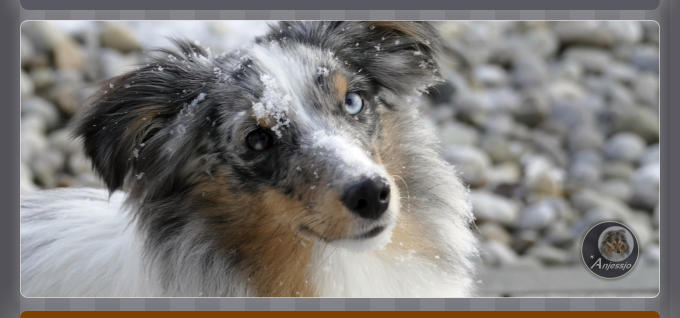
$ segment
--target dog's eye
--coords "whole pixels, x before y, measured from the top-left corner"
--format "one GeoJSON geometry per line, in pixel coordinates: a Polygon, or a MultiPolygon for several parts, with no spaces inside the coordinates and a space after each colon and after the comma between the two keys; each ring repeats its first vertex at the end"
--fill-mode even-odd
{"type": "Polygon", "coordinates": [[[363,99],[356,93],[351,92],[346,94],[344,106],[346,111],[351,115],[355,115],[359,113],[363,110],[363,99]]]}
{"type": "Polygon", "coordinates": [[[272,135],[263,129],[259,128],[249,133],[246,137],[246,142],[249,148],[256,151],[262,151],[267,149],[272,146],[273,140],[272,135]]]}

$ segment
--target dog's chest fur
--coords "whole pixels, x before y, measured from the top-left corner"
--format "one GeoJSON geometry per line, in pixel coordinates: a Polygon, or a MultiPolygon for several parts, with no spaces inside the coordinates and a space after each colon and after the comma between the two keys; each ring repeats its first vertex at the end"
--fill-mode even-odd
{"type": "MultiPolygon", "coordinates": [[[[121,192],[109,197],[105,190],[85,189],[62,189],[42,193],[40,198],[25,198],[25,211],[22,229],[22,292],[28,296],[182,296],[335,296],[356,297],[383,296],[387,297],[420,296],[459,296],[465,294],[465,277],[455,277],[440,268],[437,262],[441,261],[434,248],[423,248],[425,242],[409,239],[413,224],[406,215],[395,229],[392,241],[384,250],[363,252],[292,237],[272,238],[271,248],[263,249],[249,261],[242,263],[248,268],[239,268],[229,261],[229,255],[217,254],[212,246],[177,242],[176,250],[164,260],[149,258],[143,247],[143,238],[125,210],[121,192]],[[74,224],[82,224],[88,227],[78,227],[79,235],[72,235],[74,224]],[[208,263],[201,261],[206,257],[214,258],[208,263]],[[35,206],[42,206],[43,210],[30,209],[35,206]],[[295,240],[295,246],[289,244],[288,239],[295,240]],[[286,242],[285,247],[272,242],[286,242]],[[43,249],[48,245],[52,245],[53,249],[43,249]],[[171,276],[172,282],[163,282],[171,276]]],[[[186,227],[188,232],[197,232],[199,225],[186,227]]]]}

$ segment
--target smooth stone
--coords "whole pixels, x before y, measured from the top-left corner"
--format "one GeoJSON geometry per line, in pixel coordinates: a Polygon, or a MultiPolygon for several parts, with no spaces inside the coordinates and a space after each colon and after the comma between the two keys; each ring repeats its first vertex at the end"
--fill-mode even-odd
{"type": "Polygon", "coordinates": [[[640,159],[640,165],[643,166],[649,164],[659,163],[660,161],[660,151],[659,144],[657,143],[649,146],[645,149],[644,153],[640,159]]]}
{"type": "Polygon", "coordinates": [[[509,80],[507,75],[504,69],[497,65],[491,64],[483,64],[475,67],[472,71],[472,80],[474,84],[479,86],[486,87],[495,87],[507,85],[509,80]]]}
{"type": "Polygon", "coordinates": [[[637,135],[626,132],[622,132],[616,134],[610,138],[604,146],[603,151],[605,155],[608,159],[616,161],[635,162],[641,158],[645,150],[645,141],[637,135]]]}
{"type": "Polygon", "coordinates": [[[34,85],[35,85],[36,89],[41,90],[53,85],[55,81],[55,73],[53,69],[45,67],[36,67],[31,70],[30,75],[34,85]]]}
{"type": "Polygon", "coordinates": [[[21,69],[19,81],[20,89],[20,96],[22,97],[29,96],[33,94],[35,89],[35,86],[31,79],[29,75],[28,75],[22,70],[21,69]]]}
{"type": "Polygon", "coordinates": [[[451,122],[446,123],[439,129],[438,133],[441,143],[446,146],[459,145],[472,145],[476,144],[479,137],[479,135],[476,129],[466,124],[453,121],[449,121],[451,122]]]}
{"type": "Polygon", "coordinates": [[[631,180],[631,184],[633,192],[633,198],[630,200],[636,205],[638,205],[650,210],[654,209],[659,199],[660,167],[659,163],[652,163],[640,167],[634,174],[631,180]]]}
{"type": "Polygon", "coordinates": [[[551,110],[548,94],[540,89],[528,89],[522,92],[523,100],[521,104],[513,113],[514,118],[519,122],[530,127],[535,127],[547,119],[551,110]]]}
{"type": "Polygon", "coordinates": [[[484,259],[486,264],[504,266],[509,265],[515,263],[518,259],[517,253],[507,246],[499,242],[495,241],[491,241],[482,243],[481,254],[484,259]]]}
{"type": "Polygon", "coordinates": [[[516,163],[511,162],[507,162],[491,167],[487,174],[488,179],[490,184],[494,185],[505,184],[516,184],[520,182],[521,176],[521,171],[519,167],[516,163]]]}
{"type": "Polygon", "coordinates": [[[628,61],[642,71],[647,71],[657,73],[659,72],[659,49],[657,45],[637,45],[633,46],[624,46],[619,48],[616,53],[619,57],[628,61]]]}
{"type": "Polygon", "coordinates": [[[544,60],[536,57],[530,52],[525,52],[524,54],[520,54],[518,59],[514,62],[514,66],[511,74],[513,83],[520,87],[526,88],[543,84],[549,77],[549,73],[548,68],[544,60]]]}
{"type": "Polygon", "coordinates": [[[68,168],[78,176],[90,174],[92,173],[92,163],[89,158],[86,157],[82,151],[78,151],[71,154],[68,161],[68,168]]]}
{"type": "Polygon", "coordinates": [[[127,53],[135,51],[141,51],[142,47],[134,32],[124,25],[117,23],[110,22],[103,25],[100,35],[100,40],[103,47],[112,48],[124,53],[127,53]]]}
{"type": "Polygon", "coordinates": [[[86,62],[84,54],[78,44],[70,37],[66,37],[65,39],[57,43],[53,48],[53,56],[55,65],[57,69],[66,70],[78,70],[82,68],[86,62]]]}
{"type": "Polygon", "coordinates": [[[516,225],[520,229],[539,230],[548,226],[557,220],[558,216],[558,212],[555,205],[549,200],[542,200],[526,207],[521,214],[516,225]]]}
{"type": "Polygon", "coordinates": [[[498,195],[485,191],[470,191],[470,200],[473,208],[473,212],[476,218],[483,221],[495,222],[506,225],[511,225],[515,223],[519,213],[519,204],[513,200],[510,200],[498,195]]]}
{"type": "Polygon", "coordinates": [[[653,109],[658,109],[659,105],[659,94],[660,90],[658,73],[654,73],[646,72],[641,74],[638,72],[632,82],[633,88],[633,92],[638,100],[643,103],[650,106],[653,109]]]}
{"type": "Polygon", "coordinates": [[[36,116],[41,118],[45,124],[45,128],[50,129],[55,127],[60,124],[61,118],[59,113],[56,107],[44,99],[36,96],[32,96],[21,100],[21,117],[30,116],[36,116]]]}
{"type": "Polygon", "coordinates": [[[621,43],[634,43],[640,41],[643,35],[643,29],[638,21],[613,21],[591,20],[589,21],[557,21],[552,25],[552,29],[560,41],[566,44],[580,44],[601,46],[605,46],[609,47],[621,43]]]}
{"type": "Polygon", "coordinates": [[[650,108],[618,105],[620,106],[610,108],[607,114],[611,120],[607,123],[609,123],[613,132],[631,132],[641,137],[648,143],[654,143],[659,141],[659,119],[657,111],[650,108]]]}
{"type": "Polygon", "coordinates": [[[608,162],[607,164],[602,166],[602,174],[603,178],[608,179],[617,179],[628,180],[632,178],[634,172],[634,168],[630,163],[624,162],[608,162]]]}
{"type": "Polygon", "coordinates": [[[489,159],[485,153],[474,147],[462,145],[446,147],[443,156],[449,163],[453,165],[465,182],[466,182],[473,186],[480,186],[487,182],[486,172],[491,164],[489,159]]]}
{"type": "Polygon", "coordinates": [[[590,47],[569,47],[564,53],[564,59],[568,61],[574,62],[582,66],[584,70],[601,74],[606,72],[612,62],[612,56],[610,52],[602,49],[590,47]]]}
{"type": "Polygon", "coordinates": [[[494,163],[499,163],[511,161],[515,161],[517,158],[514,154],[507,139],[499,135],[488,134],[481,138],[480,147],[490,158],[494,163]]]}
{"type": "Polygon", "coordinates": [[[139,56],[132,54],[124,55],[119,52],[112,49],[104,48],[99,51],[97,58],[101,78],[108,78],[118,76],[134,70],[136,69],[141,61],[139,56]]]}
{"type": "Polygon", "coordinates": [[[550,224],[546,231],[545,241],[550,244],[561,247],[568,247],[574,242],[575,238],[574,234],[570,228],[563,222],[557,222],[550,224]]]}
{"type": "Polygon", "coordinates": [[[33,157],[42,153],[48,148],[48,144],[46,139],[43,133],[38,130],[34,129],[28,129],[24,127],[24,124],[30,121],[34,123],[40,119],[33,117],[28,118],[22,118],[21,146],[20,153],[20,157],[22,162],[26,163],[30,162],[33,157]]]}
{"type": "Polygon", "coordinates": [[[514,233],[512,246],[514,250],[521,254],[524,253],[542,239],[538,231],[534,230],[521,230],[514,233]]]}
{"type": "Polygon", "coordinates": [[[631,185],[627,182],[623,180],[619,179],[613,179],[606,181],[602,182],[599,186],[600,191],[609,196],[617,199],[624,202],[627,202],[631,200],[633,193],[631,185]]]}
{"type": "Polygon", "coordinates": [[[599,150],[603,146],[604,142],[604,137],[600,131],[593,125],[582,125],[576,129],[569,131],[567,140],[569,152],[577,152],[583,150],[599,150]]]}
{"type": "Polygon", "coordinates": [[[23,161],[20,164],[20,182],[19,186],[20,194],[31,192],[37,190],[38,188],[32,181],[33,177],[31,169],[26,166],[23,161]]]}
{"type": "Polygon", "coordinates": [[[506,229],[497,223],[491,222],[486,222],[478,226],[478,230],[481,236],[487,241],[496,241],[504,245],[509,246],[512,241],[512,237],[511,236],[506,229]]]}
{"type": "Polygon", "coordinates": [[[73,136],[73,131],[68,128],[61,128],[49,134],[48,139],[50,146],[58,150],[63,153],[68,155],[83,151],[83,146],[81,141],[77,139],[73,136]]]}
{"type": "Polygon", "coordinates": [[[571,162],[567,175],[567,185],[570,190],[597,186],[601,178],[601,166],[584,160],[576,161],[571,162]]]}
{"type": "Polygon", "coordinates": [[[549,160],[544,157],[535,155],[529,155],[522,158],[522,161],[525,179],[524,184],[526,188],[530,193],[556,197],[561,195],[563,190],[564,172],[551,164],[549,160]]]}
{"type": "Polygon", "coordinates": [[[537,244],[529,249],[526,254],[534,257],[542,261],[546,265],[555,265],[568,263],[570,259],[567,252],[563,250],[547,244],[537,244]]]}
{"type": "Polygon", "coordinates": [[[647,263],[650,264],[659,264],[660,260],[660,248],[658,244],[651,244],[647,246],[646,246],[642,254],[642,260],[647,263]]]}
{"type": "Polygon", "coordinates": [[[49,149],[43,152],[39,155],[34,156],[30,162],[30,166],[36,178],[42,186],[49,188],[57,187],[57,172],[61,170],[64,164],[64,155],[53,149],[49,149]]]}

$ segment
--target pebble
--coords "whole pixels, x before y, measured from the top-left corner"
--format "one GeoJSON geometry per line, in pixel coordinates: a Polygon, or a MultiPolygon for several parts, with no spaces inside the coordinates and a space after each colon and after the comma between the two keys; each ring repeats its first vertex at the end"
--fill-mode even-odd
{"type": "Polygon", "coordinates": [[[30,77],[22,70],[20,73],[19,86],[20,84],[20,95],[23,97],[32,95],[34,92],[35,86],[30,77]]]}
{"type": "Polygon", "coordinates": [[[660,150],[659,145],[658,143],[650,145],[646,148],[640,160],[640,164],[643,165],[658,163],[660,160],[660,150]]]}
{"type": "Polygon", "coordinates": [[[630,163],[622,162],[608,162],[607,164],[602,166],[602,174],[603,178],[608,179],[615,179],[630,180],[634,172],[634,168],[630,163]]]}
{"type": "Polygon", "coordinates": [[[511,148],[511,146],[507,139],[499,135],[487,134],[481,139],[480,143],[480,147],[489,157],[494,163],[499,163],[511,161],[516,161],[516,157],[511,148]]]}
{"type": "Polygon", "coordinates": [[[487,182],[487,178],[486,173],[490,165],[490,160],[486,154],[477,148],[470,146],[450,146],[445,149],[444,154],[444,158],[456,168],[460,175],[466,182],[472,186],[481,186],[487,182]]]}
{"type": "Polygon", "coordinates": [[[450,121],[442,126],[438,132],[439,137],[442,144],[447,145],[472,145],[476,144],[479,137],[479,135],[476,130],[468,125],[461,123],[450,121]]]}
{"type": "Polygon", "coordinates": [[[634,162],[638,161],[644,153],[645,149],[645,141],[637,135],[632,133],[622,132],[623,133],[618,133],[610,138],[604,146],[604,154],[608,159],[617,161],[634,162]]]}
{"type": "Polygon", "coordinates": [[[41,185],[48,188],[52,188],[57,186],[57,174],[64,164],[64,155],[53,149],[49,149],[40,153],[40,155],[33,156],[30,163],[30,167],[35,177],[41,185]]]}
{"type": "Polygon", "coordinates": [[[532,230],[539,230],[544,228],[556,221],[559,216],[555,204],[549,200],[542,200],[526,207],[521,214],[516,225],[519,229],[532,230]]]}
{"type": "Polygon", "coordinates": [[[510,225],[514,224],[519,214],[519,204],[513,201],[492,193],[484,191],[475,191],[470,193],[470,200],[472,204],[474,214],[476,218],[482,221],[489,221],[499,223],[499,224],[510,225]]]}
{"type": "Polygon", "coordinates": [[[488,241],[496,241],[504,245],[509,246],[512,241],[512,237],[505,228],[497,223],[488,222],[480,225],[478,228],[479,233],[488,241]]]}
{"type": "Polygon", "coordinates": [[[563,188],[564,172],[552,165],[549,160],[541,156],[527,156],[521,159],[524,167],[524,183],[526,188],[530,193],[557,197],[561,195],[563,188]]]}
{"type": "Polygon", "coordinates": [[[570,258],[566,251],[547,244],[539,244],[530,248],[525,254],[535,257],[547,265],[551,265],[562,264],[569,262],[570,258]]]}
{"type": "Polygon", "coordinates": [[[591,20],[587,21],[558,21],[554,23],[553,30],[560,41],[569,44],[578,44],[600,46],[612,46],[619,43],[632,43],[640,41],[643,35],[643,30],[640,24],[636,21],[611,21],[591,20]]]}
{"type": "Polygon", "coordinates": [[[516,163],[511,162],[507,162],[491,167],[488,171],[487,176],[489,184],[493,185],[506,184],[515,184],[519,183],[521,176],[521,171],[519,167],[516,163]]]}
{"type": "Polygon", "coordinates": [[[475,67],[472,72],[472,77],[473,83],[479,86],[486,87],[497,87],[507,85],[509,80],[507,75],[504,69],[497,65],[491,64],[486,64],[484,65],[480,65],[475,67]]]}
{"type": "Polygon", "coordinates": [[[570,130],[567,139],[569,151],[573,153],[584,150],[599,150],[603,146],[604,142],[604,138],[601,132],[593,125],[581,125],[576,129],[570,130]]]}
{"type": "Polygon", "coordinates": [[[635,204],[650,210],[653,210],[658,201],[659,197],[660,167],[659,163],[652,163],[640,167],[634,174],[631,181],[633,196],[632,200],[635,204]]]}
{"type": "Polygon", "coordinates": [[[484,260],[485,264],[505,266],[513,264],[518,261],[518,256],[516,252],[508,246],[496,241],[490,241],[482,244],[482,257],[484,260]]]}
{"type": "Polygon", "coordinates": [[[100,35],[100,40],[103,47],[112,48],[117,50],[123,53],[127,53],[135,51],[140,51],[142,48],[135,34],[127,27],[118,23],[114,23],[110,22],[103,26],[100,35]]]}
{"type": "Polygon", "coordinates": [[[605,73],[611,65],[612,61],[611,53],[602,49],[590,47],[571,47],[566,50],[564,54],[566,60],[581,65],[586,72],[595,72],[599,74],[605,73]]]}
{"type": "Polygon", "coordinates": [[[73,132],[67,128],[61,128],[49,134],[48,139],[50,146],[63,153],[67,155],[78,153],[83,151],[83,146],[81,141],[73,136],[73,132]]]}
{"type": "Polygon", "coordinates": [[[654,265],[659,264],[660,260],[660,248],[658,244],[653,244],[655,245],[650,245],[645,248],[642,254],[642,260],[647,263],[650,264],[654,265]]]}
{"type": "Polygon", "coordinates": [[[658,142],[659,138],[659,120],[657,110],[643,107],[638,107],[620,105],[610,108],[607,115],[611,120],[608,124],[610,125],[613,132],[630,132],[636,134],[648,143],[658,142]]]}
{"type": "Polygon", "coordinates": [[[631,200],[633,193],[632,188],[629,183],[621,179],[612,179],[603,182],[599,185],[599,189],[605,194],[613,198],[615,198],[623,202],[627,202],[631,200]]]}
{"type": "Polygon", "coordinates": [[[638,100],[656,110],[659,106],[659,78],[657,73],[646,72],[642,73],[636,72],[636,76],[634,78],[632,82],[633,88],[633,92],[638,100]]]}
{"type": "Polygon", "coordinates": [[[61,120],[60,115],[57,109],[54,105],[42,98],[37,96],[33,96],[22,99],[21,106],[21,116],[35,116],[40,118],[45,125],[45,129],[50,129],[55,127],[59,124],[61,120]]]}

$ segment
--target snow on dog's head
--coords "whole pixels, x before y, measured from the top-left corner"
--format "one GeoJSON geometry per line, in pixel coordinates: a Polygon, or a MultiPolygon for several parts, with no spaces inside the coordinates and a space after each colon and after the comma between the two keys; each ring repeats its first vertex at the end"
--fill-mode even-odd
{"type": "Polygon", "coordinates": [[[92,109],[82,120],[78,133],[84,138],[87,153],[111,191],[125,186],[130,192],[131,200],[145,207],[139,217],[150,227],[172,228],[167,222],[184,222],[192,210],[222,233],[243,233],[242,239],[247,241],[249,235],[267,236],[284,231],[293,232],[294,236],[355,248],[380,248],[388,242],[400,211],[401,194],[395,180],[397,162],[390,162],[388,137],[407,127],[384,126],[382,118],[385,113],[401,111],[391,103],[395,98],[406,100],[439,80],[433,57],[437,40],[434,30],[426,24],[410,22],[284,22],[273,26],[269,34],[256,40],[250,47],[218,56],[187,42],[178,42],[180,53],[166,51],[151,64],[113,80],[111,88],[101,93],[92,109]],[[153,206],[181,205],[175,215],[155,216],[153,206]]]}

